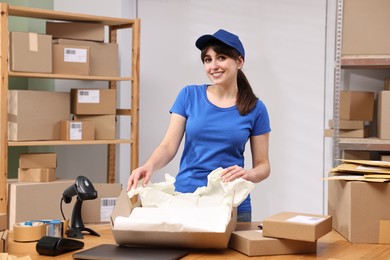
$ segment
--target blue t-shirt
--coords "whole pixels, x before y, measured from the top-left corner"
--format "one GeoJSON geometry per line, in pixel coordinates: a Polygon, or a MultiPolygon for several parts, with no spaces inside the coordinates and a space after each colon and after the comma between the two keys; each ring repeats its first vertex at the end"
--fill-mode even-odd
{"type": "MultiPolygon", "coordinates": [[[[245,146],[250,136],[262,135],[271,131],[267,109],[262,101],[258,100],[256,106],[251,112],[244,116],[241,116],[236,106],[225,108],[217,107],[208,100],[206,92],[208,85],[192,85],[184,87],[179,93],[170,111],[186,118],[185,137],[185,141],[183,153],[181,159],[179,172],[176,177],[175,187],[176,191],[185,193],[194,192],[198,187],[207,186],[207,177],[209,173],[219,167],[225,168],[231,166],[236,165],[244,167],[244,155],[245,146]]],[[[251,211],[250,195],[238,207],[238,212],[247,212],[251,211]]]]}

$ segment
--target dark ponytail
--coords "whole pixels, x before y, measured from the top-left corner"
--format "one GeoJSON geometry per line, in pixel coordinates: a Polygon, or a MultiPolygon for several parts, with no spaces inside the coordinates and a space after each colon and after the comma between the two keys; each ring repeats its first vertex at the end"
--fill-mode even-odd
{"type": "MultiPolygon", "coordinates": [[[[245,115],[252,111],[256,105],[258,99],[254,93],[252,88],[250,84],[245,75],[241,69],[238,70],[237,79],[238,91],[236,104],[237,108],[241,115],[245,115]]],[[[219,42],[215,42],[215,43],[203,49],[201,53],[201,59],[203,63],[206,53],[209,48],[213,49],[217,54],[223,54],[231,58],[236,59],[240,59],[240,54],[235,49],[228,46],[219,42]]]]}

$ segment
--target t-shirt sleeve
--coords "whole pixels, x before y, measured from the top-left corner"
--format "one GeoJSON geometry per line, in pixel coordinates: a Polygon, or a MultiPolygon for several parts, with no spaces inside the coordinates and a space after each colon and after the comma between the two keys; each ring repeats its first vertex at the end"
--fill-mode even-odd
{"type": "Polygon", "coordinates": [[[254,126],[251,135],[254,136],[265,134],[270,132],[271,131],[269,115],[266,107],[264,103],[260,100],[258,100],[256,107],[256,116],[254,122],[254,126]]]}
{"type": "Polygon", "coordinates": [[[187,87],[183,87],[177,96],[170,110],[168,111],[171,113],[175,113],[187,118],[186,107],[187,107],[186,102],[188,102],[188,89],[187,87]]]}

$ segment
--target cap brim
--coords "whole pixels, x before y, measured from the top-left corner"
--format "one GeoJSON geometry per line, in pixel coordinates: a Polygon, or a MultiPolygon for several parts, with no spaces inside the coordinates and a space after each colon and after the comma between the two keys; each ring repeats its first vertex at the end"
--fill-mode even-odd
{"type": "Polygon", "coordinates": [[[199,37],[197,41],[195,43],[196,47],[200,50],[207,46],[210,41],[217,41],[221,42],[221,41],[212,35],[204,35],[200,37],[199,37]]]}

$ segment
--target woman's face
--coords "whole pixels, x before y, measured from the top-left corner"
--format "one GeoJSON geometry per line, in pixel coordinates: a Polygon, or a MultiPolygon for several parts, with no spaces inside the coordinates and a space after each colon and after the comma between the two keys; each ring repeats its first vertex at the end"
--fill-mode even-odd
{"type": "Polygon", "coordinates": [[[218,54],[210,47],[207,51],[203,61],[206,73],[208,77],[214,85],[226,85],[236,83],[237,79],[237,71],[242,68],[243,62],[242,58],[236,60],[224,54],[218,54]]]}

